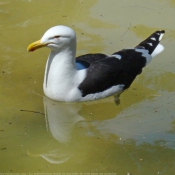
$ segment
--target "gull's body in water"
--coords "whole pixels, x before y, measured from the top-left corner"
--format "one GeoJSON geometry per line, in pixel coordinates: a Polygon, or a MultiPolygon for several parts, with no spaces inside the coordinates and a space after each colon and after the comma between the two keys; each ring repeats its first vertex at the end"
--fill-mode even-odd
{"type": "Polygon", "coordinates": [[[46,31],[42,38],[40,40],[33,43],[28,46],[28,51],[33,51],[39,48],[43,47],[47,47],[51,49],[51,52],[48,58],[46,65],[43,87],[45,95],[50,98],[57,101],[65,101],[65,102],[93,100],[106,97],[115,94],[120,93],[129,87],[136,77],[137,75],[141,73],[143,68],[150,62],[152,58],[163,51],[164,47],[159,43],[162,38],[164,31],[156,31],[145,40],[138,45],[132,49],[124,49],[120,51],[114,53],[110,55],[106,55],[101,53],[83,55],[76,58],[76,35],[74,31],[70,28],[65,26],[55,26],[46,31]]]}

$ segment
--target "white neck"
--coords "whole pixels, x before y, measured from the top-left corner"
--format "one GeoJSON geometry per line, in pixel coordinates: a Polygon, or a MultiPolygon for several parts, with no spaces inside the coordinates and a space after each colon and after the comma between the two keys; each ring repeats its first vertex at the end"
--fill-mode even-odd
{"type": "Polygon", "coordinates": [[[56,84],[57,77],[68,74],[68,77],[71,72],[70,70],[75,70],[75,51],[71,50],[64,50],[64,51],[57,53],[59,52],[51,51],[51,52],[49,56],[46,64],[45,75],[44,82],[44,86],[48,87],[51,82],[53,86],[55,82],[56,84]],[[52,82],[51,79],[54,78],[54,81],[52,82]]]}
{"type": "Polygon", "coordinates": [[[76,48],[75,43],[74,45],[68,48],[64,49],[59,52],[51,51],[51,52],[47,61],[45,73],[43,88],[46,95],[47,96],[53,99],[61,101],[70,101],[72,100],[67,98],[73,98],[72,95],[73,93],[74,95],[78,92],[75,93],[75,86],[77,90],[77,85],[81,82],[84,77],[80,78],[79,77],[80,72],[76,70],[75,61],[76,48]]]}

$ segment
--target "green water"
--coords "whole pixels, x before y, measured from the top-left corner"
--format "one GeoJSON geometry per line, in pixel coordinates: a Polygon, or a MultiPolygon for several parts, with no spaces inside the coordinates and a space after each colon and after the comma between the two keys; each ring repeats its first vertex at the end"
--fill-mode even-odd
{"type": "Polygon", "coordinates": [[[153,0],[143,1],[135,0],[131,1],[113,0],[43,0],[0,0],[0,35],[1,39],[0,46],[0,97],[1,101],[0,120],[0,175],[130,175],[158,175],[175,174],[175,59],[174,55],[175,35],[175,0],[153,0]],[[165,51],[154,59],[137,78],[129,89],[122,94],[118,107],[114,102],[114,96],[104,99],[91,102],[75,103],[65,103],[55,102],[44,97],[42,87],[45,64],[49,53],[49,49],[40,49],[32,53],[27,53],[26,49],[30,43],[39,39],[48,28],[59,24],[68,25],[76,31],[78,41],[77,56],[81,54],[99,52],[110,54],[120,49],[133,47],[157,29],[163,29],[167,32],[161,43],[165,46],[165,51]]]}

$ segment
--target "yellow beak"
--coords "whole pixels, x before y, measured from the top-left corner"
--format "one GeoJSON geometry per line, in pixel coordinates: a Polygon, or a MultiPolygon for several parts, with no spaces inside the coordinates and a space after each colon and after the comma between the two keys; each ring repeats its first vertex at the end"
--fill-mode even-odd
{"type": "Polygon", "coordinates": [[[27,51],[30,52],[43,47],[47,45],[49,43],[41,43],[41,40],[39,40],[37,41],[32,43],[28,46],[27,51]]]}

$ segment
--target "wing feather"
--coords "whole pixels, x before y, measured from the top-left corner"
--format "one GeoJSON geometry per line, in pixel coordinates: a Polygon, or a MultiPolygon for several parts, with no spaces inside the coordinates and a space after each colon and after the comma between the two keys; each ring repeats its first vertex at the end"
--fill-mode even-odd
{"type": "Polygon", "coordinates": [[[115,53],[109,57],[102,58],[95,58],[95,55],[88,57],[90,58],[85,58],[86,61],[86,59],[91,63],[90,66],[87,71],[87,75],[83,82],[78,87],[81,91],[83,96],[94,93],[101,92],[108,89],[109,88],[116,85],[123,84],[125,89],[129,87],[137,75],[141,73],[142,72],[142,68],[146,65],[146,59],[142,54],[141,52],[136,52],[135,49],[129,49],[127,50],[123,50],[115,53]],[[121,59],[116,58],[114,54],[120,55],[121,59]]]}

